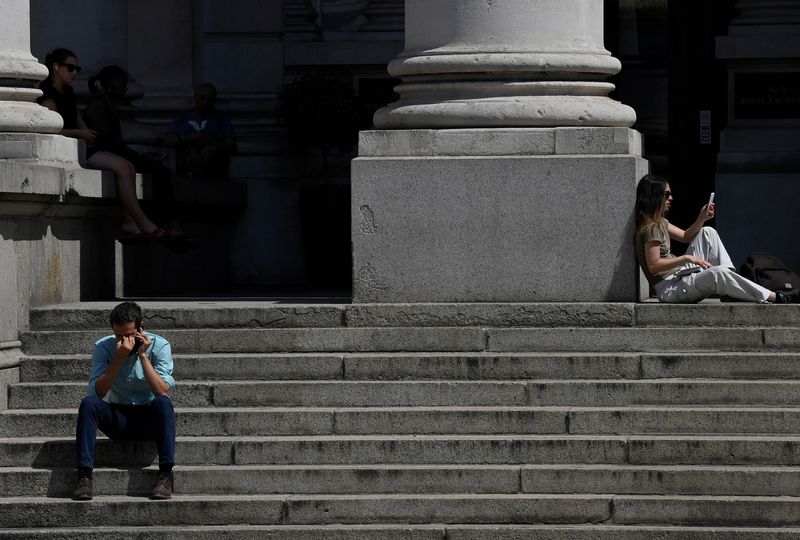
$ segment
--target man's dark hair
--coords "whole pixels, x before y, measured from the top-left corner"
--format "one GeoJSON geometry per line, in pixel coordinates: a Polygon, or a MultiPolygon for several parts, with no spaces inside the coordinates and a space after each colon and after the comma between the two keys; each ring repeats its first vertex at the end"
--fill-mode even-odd
{"type": "Polygon", "coordinates": [[[125,325],[131,322],[135,323],[136,328],[141,327],[142,317],[142,311],[139,305],[134,302],[123,302],[115,307],[110,314],[110,321],[111,325],[125,325]]]}

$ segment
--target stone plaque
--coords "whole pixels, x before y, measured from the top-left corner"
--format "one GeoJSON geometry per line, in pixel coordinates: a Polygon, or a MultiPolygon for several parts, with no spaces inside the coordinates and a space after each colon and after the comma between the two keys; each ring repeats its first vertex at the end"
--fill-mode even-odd
{"type": "Polygon", "coordinates": [[[734,116],[738,119],[775,119],[788,118],[795,119],[800,118],[800,72],[771,72],[769,73],[740,73],[735,75],[734,84],[734,116]]]}

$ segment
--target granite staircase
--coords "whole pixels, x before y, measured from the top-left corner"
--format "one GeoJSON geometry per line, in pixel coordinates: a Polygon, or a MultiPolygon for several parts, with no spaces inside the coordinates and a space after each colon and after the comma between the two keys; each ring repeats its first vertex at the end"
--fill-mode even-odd
{"type": "Polygon", "coordinates": [[[76,408],[85,391],[92,343],[106,334],[110,303],[39,308],[31,313],[31,331],[24,333],[19,382],[8,387],[8,410],[0,412],[0,538],[154,538],[421,539],[742,540],[800,538],[800,308],[712,302],[681,306],[650,304],[497,304],[347,305],[144,302],[146,328],[170,339],[175,356],[178,445],[174,499],[154,502],[146,498],[155,475],[155,448],[149,443],[116,443],[100,438],[93,502],[72,502],[76,408]]]}

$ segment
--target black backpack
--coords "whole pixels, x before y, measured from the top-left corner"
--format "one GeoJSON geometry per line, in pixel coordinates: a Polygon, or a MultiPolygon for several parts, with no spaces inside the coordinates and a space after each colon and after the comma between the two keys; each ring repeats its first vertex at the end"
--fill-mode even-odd
{"type": "Polygon", "coordinates": [[[773,255],[755,252],[750,254],[740,268],[740,275],[747,278],[772,291],[787,291],[800,288],[800,277],[793,271],[784,265],[782,261],[773,255]]]}

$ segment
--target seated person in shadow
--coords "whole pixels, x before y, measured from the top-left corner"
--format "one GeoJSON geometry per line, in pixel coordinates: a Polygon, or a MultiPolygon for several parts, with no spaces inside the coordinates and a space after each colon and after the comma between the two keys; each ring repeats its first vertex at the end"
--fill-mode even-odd
{"type": "Polygon", "coordinates": [[[177,172],[182,175],[203,179],[227,179],[231,155],[236,152],[236,144],[230,120],[215,111],[217,95],[216,87],[210,83],[202,83],[194,92],[194,110],[174,119],[167,131],[164,141],[164,145],[176,149],[178,161],[177,172]]]}
{"type": "MultiPolygon", "coordinates": [[[[120,66],[109,65],[102,68],[99,73],[89,79],[89,88],[94,97],[87,105],[84,116],[86,124],[96,132],[95,146],[97,150],[112,154],[127,161],[137,172],[149,174],[153,177],[153,214],[164,223],[168,223],[168,230],[164,236],[171,238],[185,238],[185,234],[177,218],[178,206],[175,202],[173,187],[173,179],[171,171],[161,163],[162,156],[154,156],[137,152],[128,146],[122,136],[121,126],[116,106],[123,101],[127,91],[128,75],[120,66]]],[[[130,239],[136,239],[136,233],[130,235],[130,239]]]]}
{"type": "Polygon", "coordinates": [[[58,48],[47,54],[45,60],[50,75],[39,85],[43,94],[36,102],[58,113],[63,118],[63,128],[59,134],[69,137],[83,140],[87,143],[86,165],[93,169],[106,169],[115,173],[117,193],[123,208],[123,221],[120,235],[147,238],[159,238],[166,235],[165,231],[157,226],[143,211],[136,196],[135,185],[135,169],[129,161],[96,146],[97,131],[88,127],[78,112],[72,84],[81,67],[77,63],[77,55],[68,49],[58,48]]]}

